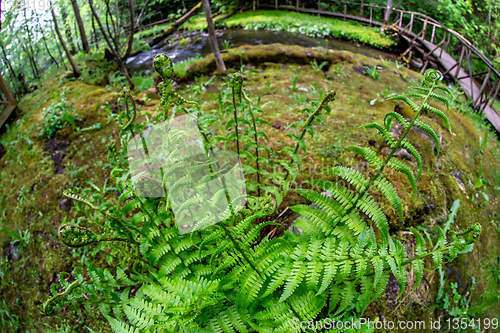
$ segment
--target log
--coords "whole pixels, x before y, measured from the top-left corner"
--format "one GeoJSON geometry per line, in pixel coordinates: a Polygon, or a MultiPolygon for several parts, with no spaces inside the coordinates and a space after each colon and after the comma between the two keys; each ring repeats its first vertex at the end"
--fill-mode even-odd
{"type": "Polygon", "coordinates": [[[193,7],[190,11],[180,18],[170,26],[161,33],[159,34],[149,42],[149,46],[153,47],[154,46],[158,44],[169,36],[176,31],[180,27],[190,18],[194,15],[200,10],[202,6],[201,0],[198,4],[193,7]]]}

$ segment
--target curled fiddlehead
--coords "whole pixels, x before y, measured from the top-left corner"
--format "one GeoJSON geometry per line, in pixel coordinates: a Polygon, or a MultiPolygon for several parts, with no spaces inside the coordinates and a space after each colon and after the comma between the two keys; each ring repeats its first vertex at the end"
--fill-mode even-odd
{"type": "Polygon", "coordinates": [[[47,300],[43,307],[44,313],[49,316],[54,314],[55,310],[55,308],[59,302],[63,300],[66,296],[68,296],[71,291],[81,285],[81,282],[77,281],[75,281],[69,285],[64,291],[54,296],[47,300]]]}
{"type": "Polygon", "coordinates": [[[184,98],[175,92],[172,87],[174,74],[173,69],[173,64],[171,59],[167,55],[163,54],[160,54],[154,57],[153,66],[156,72],[159,74],[163,81],[159,83],[158,87],[158,91],[161,96],[161,106],[162,104],[165,108],[169,99],[172,99],[175,104],[178,105],[190,104],[196,106],[199,104],[193,101],[189,101],[184,98]]]}
{"type": "Polygon", "coordinates": [[[76,248],[100,242],[109,241],[126,241],[126,239],[120,238],[105,238],[99,237],[90,229],[74,225],[64,224],[59,227],[58,235],[62,242],[66,245],[70,247],[76,248]]]}
{"type": "Polygon", "coordinates": [[[120,124],[123,130],[127,129],[133,122],[136,118],[137,109],[136,106],[135,102],[128,88],[124,87],[122,91],[122,95],[124,99],[125,105],[125,113],[124,115],[126,120],[125,124],[120,121],[120,124]]]}

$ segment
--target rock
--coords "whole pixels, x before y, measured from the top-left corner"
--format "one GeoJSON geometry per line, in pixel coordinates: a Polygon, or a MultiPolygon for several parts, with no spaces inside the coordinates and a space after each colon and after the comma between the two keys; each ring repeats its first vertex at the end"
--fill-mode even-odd
{"type": "Polygon", "coordinates": [[[276,129],[280,129],[282,126],[281,122],[279,122],[274,126],[276,129]]]}
{"type": "MultiPolygon", "coordinates": [[[[407,150],[403,148],[398,148],[393,155],[395,157],[404,159],[409,160],[411,160],[413,156],[410,154],[409,154],[407,150]]],[[[392,149],[388,147],[385,147],[379,152],[384,155],[388,155],[391,153],[392,149]]]]}
{"type": "Polygon", "coordinates": [[[424,205],[424,210],[425,214],[429,214],[431,211],[435,209],[435,205],[431,203],[424,205]]]}
{"type": "Polygon", "coordinates": [[[61,209],[67,212],[69,212],[71,209],[73,205],[73,200],[68,198],[64,198],[60,203],[60,205],[61,209]]]}
{"type": "Polygon", "coordinates": [[[363,66],[353,66],[352,69],[356,72],[360,74],[364,74],[365,72],[365,70],[363,66]]]}
{"type": "Polygon", "coordinates": [[[466,188],[462,173],[459,171],[454,171],[449,173],[454,179],[456,183],[460,190],[464,193],[466,193],[466,188]]]}

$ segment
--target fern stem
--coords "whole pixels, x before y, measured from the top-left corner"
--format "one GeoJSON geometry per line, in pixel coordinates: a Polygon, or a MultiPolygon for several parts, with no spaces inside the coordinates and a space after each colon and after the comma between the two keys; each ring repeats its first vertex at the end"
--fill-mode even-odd
{"type": "Polygon", "coordinates": [[[233,85],[232,91],[232,95],[234,111],[235,126],[236,140],[236,144],[237,152],[238,156],[240,156],[239,145],[239,138],[238,125],[237,108],[236,104],[234,87],[233,85]]]}
{"type": "MultiPolygon", "coordinates": [[[[310,115],[303,127],[302,132],[297,143],[296,142],[295,148],[293,154],[294,156],[298,151],[299,147],[299,143],[304,137],[307,130],[307,128],[314,120],[316,116],[320,114],[321,110],[325,107],[325,105],[331,101],[333,101],[336,94],[336,92],[331,92],[325,96],[322,101],[318,108],[310,115]]],[[[285,175],[284,180],[286,180],[289,174],[289,171],[287,170],[285,175]]],[[[293,162],[293,157],[290,162],[290,166],[291,166],[293,162]]]]}
{"type": "Polygon", "coordinates": [[[250,106],[249,110],[252,120],[253,127],[254,131],[254,135],[256,147],[256,161],[257,175],[257,179],[258,185],[257,187],[258,193],[259,198],[261,194],[260,187],[260,177],[259,158],[259,149],[257,133],[256,127],[255,120],[253,113],[250,106]]]}
{"type": "Polygon", "coordinates": [[[435,82],[433,82],[431,88],[430,86],[429,91],[424,100],[422,104],[418,107],[418,111],[410,123],[407,128],[394,147],[374,177],[371,178],[368,184],[356,199],[350,208],[346,211],[345,215],[347,215],[355,208],[357,204],[364,196],[382,173],[385,168],[393,156],[396,151],[400,146],[402,142],[409,132],[418,118],[423,108],[431,94],[435,86],[435,82]]]}
{"type": "MultiPolygon", "coordinates": [[[[256,267],[254,264],[242,249],[236,240],[223,223],[220,224],[223,229],[225,233],[231,241],[237,250],[252,268],[253,270],[257,272],[257,274],[261,275],[261,273],[256,267]]],[[[234,216],[233,214],[233,218],[234,220],[234,216]]]]}

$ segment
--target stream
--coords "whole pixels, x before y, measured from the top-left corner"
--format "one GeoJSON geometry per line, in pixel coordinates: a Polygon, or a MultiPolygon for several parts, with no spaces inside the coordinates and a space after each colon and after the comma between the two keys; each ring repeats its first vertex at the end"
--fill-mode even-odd
{"type": "MultiPolygon", "coordinates": [[[[381,57],[386,60],[396,60],[397,56],[393,54],[353,42],[332,38],[324,39],[326,38],[310,37],[304,34],[281,31],[279,32],[264,30],[227,29],[225,30],[217,30],[217,38],[221,52],[225,52],[224,42],[229,42],[230,48],[246,45],[266,45],[275,43],[279,43],[289,45],[297,45],[305,47],[317,47],[321,46],[333,50],[344,50],[374,58],[381,57]]],[[[197,31],[193,32],[189,31],[183,31],[172,34],[167,40],[148,51],[142,52],[127,60],[127,66],[132,74],[138,75],[151,72],[153,59],[157,54],[164,53],[168,55],[174,63],[180,62],[196,56],[205,56],[211,53],[211,50],[209,42],[208,33],[197,31]]]]}

